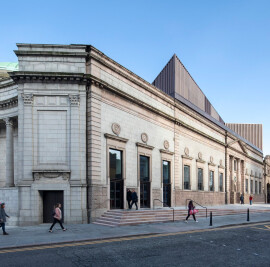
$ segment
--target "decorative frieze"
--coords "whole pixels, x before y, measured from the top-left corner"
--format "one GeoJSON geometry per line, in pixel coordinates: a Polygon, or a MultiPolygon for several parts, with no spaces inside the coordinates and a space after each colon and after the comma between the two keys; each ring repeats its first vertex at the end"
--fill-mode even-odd
{"type": "Polygon", "coordinates": [[[80,101],[80,95],[69,95],[70,102],[71,106],[78,106],[80,101]]]}
{"type": "Polygon", "coordinates": [[[34,180],[39,180],[43,178],[48,179],[55,179],[61,177],[62,177],[63,180],[69,180],[70,178],[70,171],[60,171],[40,170],[37,170],[33,171],[33,176],[34,180]]]}
{"type": "Polygon", "coordinates": [[[21,95],[25,105],[32,105],[33,103],[33,94],[26,94],[22,93],[21,95]]]}
{"type": "Polygon", "coordinates": [[[18,106],[18,98],[16,95],[16,97],[2,101],[0,103],[0,110],[2,110],[12,108],[18,106]]]}

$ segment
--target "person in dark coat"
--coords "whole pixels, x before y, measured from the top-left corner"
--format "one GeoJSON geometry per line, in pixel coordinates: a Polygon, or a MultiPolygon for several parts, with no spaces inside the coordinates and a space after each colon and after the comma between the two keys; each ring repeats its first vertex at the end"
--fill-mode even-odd
{"type": "Polygon", "coordinates": [[[3,235],[8,235],[8,234],[5,230],[6,217],[11,218],[6,214],[5,209],[5,203],[1,203],[0,206],[0,227],[2,227],[3,233],[3,235]]]}
{"type": "MultiPolygon", "coordinates": [[[[188,218],[189,218],[191,214],[190,215],[190,211],[193,211],[195,208],[194,204],[193,206],[193,201],[190,200],[188,206],[188,214],[185,220],[186,224],[188,222],[188,218]]],[[[193,215],[193,218],[195,222],[198,222],[196,219],[194,212],[192,215],[193,215]]]]}
{"type": "Polygon", "coordinates": [[[131,207],[131,209],[134,203],[136,207],[136,210],[138,210],[137,201],[138,203],[138,197],[136,192],[134,191],[136,190],[133,190],[131,196],[132,200],[131,207]]]}
{"type": "Polygon", "coordinates": [[[244,204],[244,198],[243,194],[241,194],[240,199],[241,204],[244,204]]]}
{"type": "Polygon", "coordinates": [[[127,191],[127,196],[128,208],[131,209],[131,206],[132,194],[129,188],[127,191]]]}

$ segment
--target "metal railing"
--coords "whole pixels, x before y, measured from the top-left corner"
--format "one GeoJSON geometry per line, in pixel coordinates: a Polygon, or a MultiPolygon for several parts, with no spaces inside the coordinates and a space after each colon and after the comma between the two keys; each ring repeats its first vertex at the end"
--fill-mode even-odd
{"type": "Polygon", "coordinates": [[[169,206],[164,202],[158,199],[154,199],[153,202],[153,209],[155,209],[155,201],[159,201],[160,202],[164,205],[165,203],[166,207],[167,207],[173,210],[173,223],[175,220],[174,208],[173,208],[169,206]]]}
{"type": "Polygon", "coordinates": [[[186,208],[188,208],[188,206],[187,202],[190,201],[194,202],[195,203],[201,207],[205,209],[206,209],[206,219],[207,217],[207,207],[205,207],[195,201],[191,199],[186,199],[186,208]]]}

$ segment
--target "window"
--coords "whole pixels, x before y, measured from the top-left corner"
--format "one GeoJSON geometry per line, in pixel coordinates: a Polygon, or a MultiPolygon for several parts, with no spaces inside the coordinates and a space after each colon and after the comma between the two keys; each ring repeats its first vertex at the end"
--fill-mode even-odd
{"type": "Polygon", "coordinates": [[[245,192],[248,193],[248,179],[246,179],[245,182],[245,192]]]}
{"type": "Polygon", "coordinates": [[[122,179],[122,151],[111,149],[109,149],[109,154],[110,162],[109,160],[110,166],[110,179],[113,180],[117,180],[122,179]]]}
{"type": "Polygon", "coordinates": [[[255,182],[255,194],[259,193],[258,192],[258,184],[256,180],[255,182]]]}
{"type": "Polygon", "coordinates": [[[140,180],[143,181],[148,182],[150,180],[149,177],[149,157],[144,156],[140,156],[140,180]]]}
{"type": "Polygon", "coordinates": [[[166,184],[170,184],[170,162],[167,161],[163,161],[163,183],[166,184]]]}
{"type": "Polygon", "coordinates": [[[237,171],[237,162],[238,161],[234,160],[234,171],[237,171]]]}
{"type": "Polygon", "coordinates": [[[250,180],[250,193],[253,194],[253,182],[254,181],[250,180]]]}
{"type": "Polygon", "coordinates": [[[223,192],[223,173],[220,173],[219,176],[219,191],[222,192],[223,192]]]}
{"type": "Polygon", "coordinates": [[[203,190],[203,169],[202,168],[198,168],[198,190],[203,190]]]}
{"type": "Polygon", "coordinates": [[[210,171],[210,173],[209,177],[210,175],[209,180],[209,191],[214,191],[214,171],[210,171]]]}
{"type": "Polygon", "coordinates": [[[259,182],[259,194],[261,194],[261,182],[259,182]]]}
{"type": "Polygon", "coordinates": [[[186,165],[184,165],[184,189],[189,190],[190,188],[190,166],[186,165]]]}

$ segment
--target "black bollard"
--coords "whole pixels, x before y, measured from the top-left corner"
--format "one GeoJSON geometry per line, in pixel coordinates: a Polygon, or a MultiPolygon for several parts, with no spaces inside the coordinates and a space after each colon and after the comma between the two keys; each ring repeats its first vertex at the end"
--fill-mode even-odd
{"type": "Polygon", "coordinates": [[[210,226],[212,226],[212,210],[210,213],[210,226]]]}
{"type": "Polygon", "coordinates": [[[249,207],[247,210],[247,221],[250,221],[249,216],[249,207]]]}

